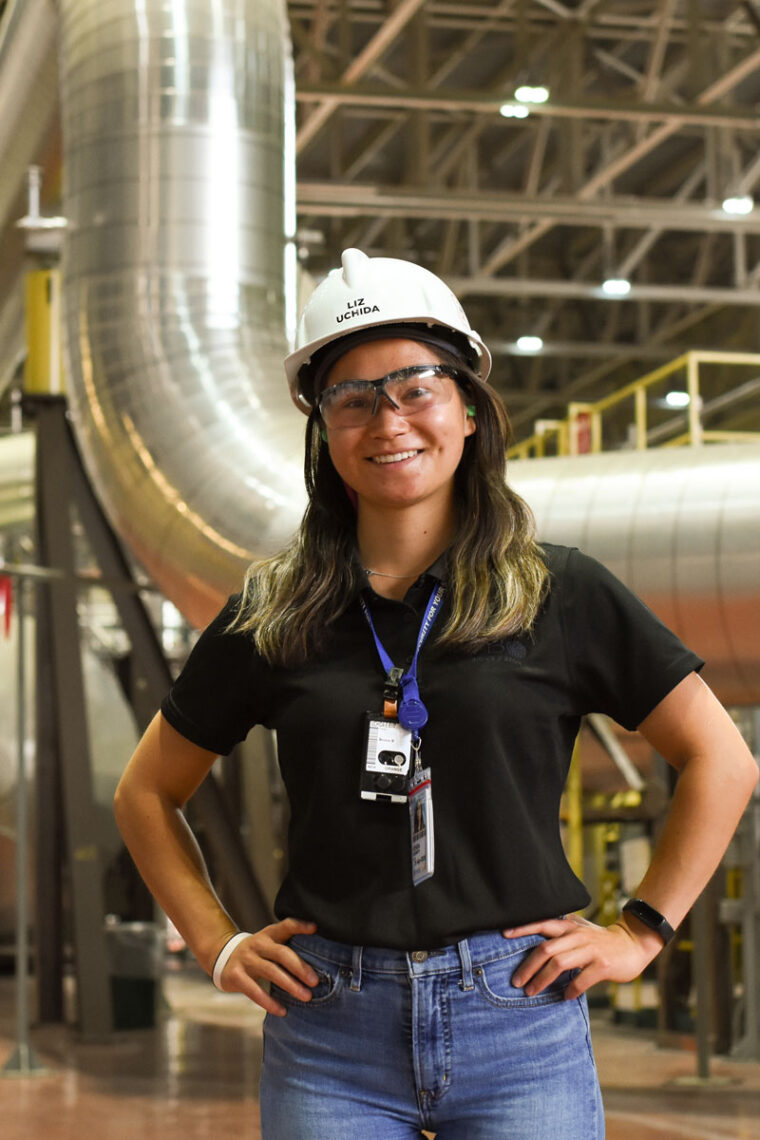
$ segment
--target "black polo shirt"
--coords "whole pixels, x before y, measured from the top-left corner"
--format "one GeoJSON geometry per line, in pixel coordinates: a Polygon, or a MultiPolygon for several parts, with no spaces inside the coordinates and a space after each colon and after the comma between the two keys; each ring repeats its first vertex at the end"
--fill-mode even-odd
{"type": "MultiPolygon", "coordinates": [[[[417,887],[412,886],[407,806],[361,800],[359,793],[365,711],[381,712],[384,673],[368,626],[355,597],[335,624],[319,660],[295,669],[268,666],[256,652],[249,635],[223,632],[234,611],[234,597],[201,636],[162,707],[163,716],[186,738],[223,756],[258,722],[277,731],[279,763],[290,800],[289,869],[276,900],[276,914],[314,920],[323,936],[350,943],[408,949],[452,944],[473,931],[506,927],[581,909],[590,897],[567,863],[560,839],[559,806],[581,716],[600,711],[633,730],[681,679],[704,664],[600,563],[574,549],[543,544],[552,587],[531,634],[506,639],[475,654],[436,651],[435,626],[419,657],[418,681],[430,718],[422,733],[423,762],[432,770],[436,858],[435,875],[417,887]]],[[[426,603],[446,564],[441,559],[411,587],[403,601],[389,600],[365,589],[378,635],[396,665],[410,662],[426,603]]],[[[438,627],[446,620],[445,602],[438,627]]]]}

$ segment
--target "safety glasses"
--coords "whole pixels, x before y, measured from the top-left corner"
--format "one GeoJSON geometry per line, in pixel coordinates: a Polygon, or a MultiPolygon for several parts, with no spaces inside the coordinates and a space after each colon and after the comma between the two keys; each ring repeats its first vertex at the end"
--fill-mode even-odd
{"type": "Polygon", "coordinates": [[[401,368],[375,380],[347,380],[324,389],[317,400],[317,408],[326,426],[332,429],[359,427],[366,425],[376,413],[381,397],[385,398],[399,416],[406,417],[418,415],[433,407],[450,401],[455,389],[454,382],[462,382],[466,378],[455,368],[442,364],[422,364],[401,368]]]}

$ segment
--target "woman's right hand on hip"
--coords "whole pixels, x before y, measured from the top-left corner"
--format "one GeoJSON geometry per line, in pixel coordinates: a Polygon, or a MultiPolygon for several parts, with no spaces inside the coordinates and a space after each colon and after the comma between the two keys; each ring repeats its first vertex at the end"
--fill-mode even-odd
{"type": "Polygon", "coordinates": [[[314,970],[286,944],[296,934],[315,934],[317,924],[291,918],[287,918],[248,936],[235,948],[221,974],[220,985],[225,992],[240,992],[274,1016],[286,1016],[286,1009],[269,994],[261,983],[268,982],[275,984],[298,1000],[306,1002],[311,999],[311,988],[320,981],[314,970]]]}

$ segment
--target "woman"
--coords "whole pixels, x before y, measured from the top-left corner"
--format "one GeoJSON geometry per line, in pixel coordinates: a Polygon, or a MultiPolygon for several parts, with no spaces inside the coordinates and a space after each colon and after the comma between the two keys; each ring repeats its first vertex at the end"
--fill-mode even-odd
{"type": "Polygon", "coordinates": [[[630,981],[655,957],[714,871],[757,780],[757,767],[730,719],[697,675],[702,663],[607,571],[577,551],[534,543],[528,508],[503,482],[508,421],[486,381],[491,357],[447,287],[412,263],[348,252],[312,296],[286,367],[295,401],[308,413],[306,471],[309,502],[299,535],[284,553],[250,568],[242,596],[232,599],[202,637],[124,773],[115,802],[121,831],[151,890],[220,989],[243,993],[267,1011],[261,1102],[264,1140],[335,1140],[408,1137],[428,1128],[441,1137],[591,1140],[605,1131],[586,1018],[585,991],[598,981],[630,981]],[[604,929],[573,915],[589,898],[561,853],[558,804],[582,714],[602,711],[641,733],[680,773],[660,844],[637,894],[614,925],[604,929]],[[259,722],[277,730],[280,763],[291,803],[289,869],[276,903],[277,922],[257,933],[239,932],[215,895],[181,810],[215,760],[259,722]]]}

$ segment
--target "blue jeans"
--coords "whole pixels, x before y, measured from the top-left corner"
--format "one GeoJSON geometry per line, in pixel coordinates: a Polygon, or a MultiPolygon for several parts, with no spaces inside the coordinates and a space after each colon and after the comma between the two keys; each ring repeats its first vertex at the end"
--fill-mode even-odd
{"type": "Polygon", "coordinates": [[[483,932],[442,950],[409,952],[343,945],[315,935],[293,937],[291,946],[320,976],[311,1001],[304,1004],[274,986],[273,993],[288,1010],[286,1018],[267,1016],[264,1027],[264,1058],[261,1089],[262,1140],[407,1140],[428,1129],[443,1140],[603,1140],[603,1110],[591,1045],[585,999],[563,1001],[568,974],[537,997],[528,997],[510,981],[520,962],[541,939],[535,935],[507,941],[498,932],[483,932]]]}

